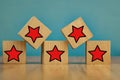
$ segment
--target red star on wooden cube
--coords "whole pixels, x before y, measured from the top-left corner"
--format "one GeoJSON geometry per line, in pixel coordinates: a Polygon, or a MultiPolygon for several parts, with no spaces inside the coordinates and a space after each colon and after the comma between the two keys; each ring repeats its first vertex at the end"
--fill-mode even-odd
{"type": "Polygon", "coordinates": [[[85,23],[82,18],[79,18],[77,19],[66,26],[62,29],[62,33],[63,33],[65,37],[68,41],[72,47],[72,48],[76,48],[81,45],[87,41],[91,38],[93,37],[91,36],[93,36],[91,32],[85,23]]]}
{"type": "Polygon", "coordinates": [[[46,39],[50,34],[51,32],[42,22],[35,17],[32,17],[25,25],[20,31],[20,32],[17,34],[21,37],[27,42],[34,48],[37,49],[46,39]]]}
{"type": "Polygon", "coordinates": [[[111,58],[110,51],[110,41],[102,40],[89,40],[91,41],[87,41],[86,44],[86,64],[94,64],[92,65],[101,64],[110,64],[111,60],[110,56],[111,58]]]}
{"type": "Polygon", "coordinates": [[[8,62],[12,60],[15,60],[19,62],[19,55],[22,54],[23,51],[17,50],[14,45],[13,45],[11,49],[10,50],[6,50],[5,52],[8,56],[8,62]]]}
{"type": "Polygon", "coordinates": [[[42,38],[43,37],[39,32],[40,27],[33,28],[30,26],[28,26],[29,32],[24,36],[26,37],[30,37],[32,40],[34,44],[36,40],[38,38],[42,38]]]}
{"type": "Polygon", "coordinates": [[[3,63],[26,63],[26,42],[24,41],[3,41],[3,57],[2,55],[3,59],[3,63]]]}
{"type": "Polygon", "coordinates": [[[42,45],[42,52],[41,57],[42,55],[41,59],[42,58],[41,60],[42,64],[68,64],[68,42],[66,41],[45,41],[42,45]]]}
{"type": "Polygon", "coordinates": [[[95,49],[96,50],[92,50],[88,52],[92,55],[92,61],[99,60],[103,62],[103,55],[108,51],[101,50],[98,45],[97,45],[95,49]]]}
{"type": "Polygon", "coordinates": [[[61,55],[65,52],[61,50],[58,50],[57,46],[55,45],[53,49],[54,50],[47,51],[47,52],[50,56],[50,62],[54,60],[57,60],[61,62],[61,55]]]}
{"type": "Polygon", "coordinates": [[[74,26],[72,26],[72,32],[67,36],[69,37],[73,37],[74,38],[76,43],[78,42],[79,38],[86,37],[86,36],[83,32],[83,30],[84,26],[77,28],[74,26]]]}

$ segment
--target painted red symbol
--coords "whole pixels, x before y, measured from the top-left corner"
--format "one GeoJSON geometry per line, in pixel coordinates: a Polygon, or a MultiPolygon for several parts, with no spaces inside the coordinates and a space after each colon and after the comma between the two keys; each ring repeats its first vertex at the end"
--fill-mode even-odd
{"type": "Polygon", "coordinates": [[[57,60],[61,62],[61,55],[65,52],[61,50],[58,50],[57,46],[55,45],[53,49],[54,50],[47,51],[47,52],[50,56],[50,62],[54,60],[57,60]]]}
{"type": "Polygon", "coordinates": [[[15,60],[19,62],[19,55],[24,51],[17,50],[14,45],[13,45],[11,49],[12,50],[8,50],[4,52],[8,55],[8,62],[12,60],[15,60]]]}
{"type": "Polygon", "coordinates": [[[40,27],[33,28],[30,26],[28,26],[28,28],[29,32],[24,36],[26,37],[30,37],[32,39],[33,43],[35,42],[37,38],[42,38],[43,37],[39,32],[40,27]]]}
{"type": "Polygon", "coordinates": [[[98,45],[97,45],[95,49],[96,50],[89,51],[89,52],[92,56],[92,62],[96,60],[99,60],[103,62],[103,55],[108,51],[101,50],[98,45]]]}
{"type": "Polygon", "coordinates": [[[69,37],[73,37],[74,38],[76,43],[78,42],[79,38],[86,37],[86,36],[83,32],[83,30],[84,26],[82,26],[78,28],[77,28],[74,26],[72,26],[72,32],[67,36],[69,37]]]}

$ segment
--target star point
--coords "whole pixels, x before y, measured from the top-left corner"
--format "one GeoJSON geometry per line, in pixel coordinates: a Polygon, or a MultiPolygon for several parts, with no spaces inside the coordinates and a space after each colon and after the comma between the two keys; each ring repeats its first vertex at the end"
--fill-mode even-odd
{"type": "Polygon", "coordinates": [[[55,45],[53,49],[54,50],[47,51],[47,52],[50,56],[50,61],[49,59],[50,62],[54,60],[60,61],[61,63],[61,55],[65,52],[61,50],[58,50],[57,46],[55,45]]]}
{"type": "Polygon", "coordinates": [[[35,28],[30,27],[32,26],[28,26],[28,28],[29,32],[24,36],[26,37],[30,37],[32,40],[34,44],[36,40],[38,38],[43,38],[43,37],[39,32],[40,26],[39,26],[35,28]]]}
{"type": "Polygon", "coordinates": [[[108,51],[101,50],[99,46],[97,45],[95,49],[96,50],[88,51],[92,56],[92,62],[96,60],[102,61],[103,63],[103,55],[108,51]]]}
{"type": "Polygon", "coordinates": [[[15,46],[13,45],[11,49],[6,51],[4,51],[8,56],[8,62],[14,60],[19,61],[17,62],[21,61],[19,59],[19,55],[22,54],[23,51],[17,50],[15,46]]]}
{"type": "Polygon", "coordinates": [[[87,36],[83,33],[83,30],[84,26],[82,26],[78,28],[74,26],[72,26],[72,32],[67,36],[69,37],[73,37],[76,43],[77,43],[80,38],[85,37],[87,36]]]}

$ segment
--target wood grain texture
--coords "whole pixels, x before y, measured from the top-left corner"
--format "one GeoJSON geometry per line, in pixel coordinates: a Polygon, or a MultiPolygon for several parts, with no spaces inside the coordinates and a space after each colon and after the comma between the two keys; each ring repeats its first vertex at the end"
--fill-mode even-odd
{"type": "Polygon", "coordinates": [[[68,75],[69,77],[68,72],[68,65],[42,65],[42,69],[41,67],[42,71],[42,80],[49,80],[47,79],[52,80],[68,80],[68,75]],[[63,75],[64,77],[65,78],[62,77],[63,75]],[[46,78],[46,76],[47,76],[47,77],[46,78]]]}
{"type": "Polygon", "coordinates": [[[34,16],[25,24],[25,25],[20,31],[18,34],[20,36],[26,41],[34,48],[37,49],[45,40],[50,34],[51,32],[43,23],[34,16]],[[41,38],[37,38],[35,42],[33,43],[32,39],[28,37],[25,37],[25,36],[29,31],[28,30],[28,26],[31,26],[33,28],[37,28],[39,26],[40,27],[39,32],[43,37],[41,38]]]}
{"type": "MultiPolygon", "coordinates": [[[[67,65],[44,65],[40,64],[40,57],[37,56],[37,57],[34,56],[30,57],[31,56],[27,57],[27,62],[31,62],[32,63],[24,64],[0,64],[0,80],[56,80],[57,77],[57,80],[97,80],[95,79],[104,80],[119,80],[120,72],[120,57],[112,57],[112,61],[111,65],[86,65],[85,62],[85,57],[69,57],[69,64],[67,65]],[[39,62],[39,63],[36,64],[35,62],[39,62]],[[80,63],[75,63],[78,62],[80,63]],[[74,61],[74,65],[73,63],[74,61]],[[82,62],[84,63],[81,63],[82,62]]],[[[0,58],[1,60],[1,56],[0,58]]]]}
{"type": "Polygon", "coordinates": [[[26,63],[26,42],[24,41],[3,41],[3,58],[2,59],[3,63],[26,63]],[[16,49],[22,51],[22,52],[19,56],[19,62],[15,60],[14,59],[8,62],[8,55],[4,52],[7,50],[11,50],[11,49],[13,45],[14,45],[16,49]]]}
{"type": "Polygon", "coordinates": [[[68,42],[66,41],[45,41],[42,46],[42,64],[68,64],[68,42]],[[58,50],[64,51],[64,52],[61,56],[61,62],[57,60],[50,61],[50,55],[46,52],[52,50],[53,50],[53,49],[55,45],[57,46],[58,50]]]}
{"type": "Polygon", "coordinates": [[[91,41],[93,40],[89,41],[87,41],[86,44],[86,64],[91,64],[95,65],[98,64],[106,64],[110,65],[111,63],[111,58],[110,49],[111,51],[110,46],[110,41],[108,40],[97,40],[99,41],[95,40],[91,41]],[[99,60],[92,61],[92,56],[89,52],[89,51],[94,50],[95,50],[95,49],[97,45],[98,45],[100,49],[106,51],[106,52],[103,56],[103,62],[99,60]]]}
{"type": "Polygon", "coordinates": [[[87,26],[81,17],[77,19],[72,22],[63,28],[62,31],[63,34],[66,38],[72,47],[72,48],[76,48],[87,41],[88,40],[93,37],[93,34],[92,33],[87,26]],[[75,26],[76,28],[80,28],[78,27],[84,26],[83,31],[83,33],[87,36],[85,37],[79,38],[78,42],[76,43],[74,39],[75,38],[69,37],[68,36],[72,31],[72,26],[75,26]]]}

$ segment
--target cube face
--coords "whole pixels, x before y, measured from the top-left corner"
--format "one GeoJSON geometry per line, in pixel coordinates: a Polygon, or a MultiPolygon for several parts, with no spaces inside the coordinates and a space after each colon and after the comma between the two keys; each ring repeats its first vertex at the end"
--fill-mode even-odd
{"type": "Polygon", "coordinates": [[[42,46],[42,61],[41,59],[42,63],[43,64],[68,64],[68,42],[66,41],[45,41],[42,46]]]}
{"type": "Polygon", "coordinates": [[[26,63],[26,42],[24,41],[3,41],[3,63],[26,63]]]}
{"type": "Polygon", "coordinates": [[[91,36],[93,36],[91,32],[88,28],[84,21],[83,22],[82,18],[79,18],[77,19],[62,29],[62,32],[67,39],[70,44],[72,47],[72,48],[76,48],[89,39],[93,37],[91,36]]]}
{"type": "Polygon", "coordinates": [[[110,51],[110,41],[87,41],[86,44],[86,64],[108,64],[108,66],[111,62],[110,51]]]}
{"type": "Polygon", "coordinates": [[[18,34],[20,36],[26,41],[34,48],[37,49],[45,40],[50,34],[51,32],[46,26],[35,17],[32,17],[25,25],[18,34]]]}

